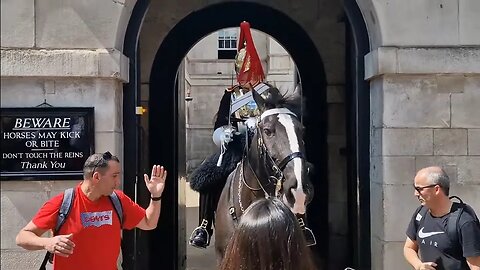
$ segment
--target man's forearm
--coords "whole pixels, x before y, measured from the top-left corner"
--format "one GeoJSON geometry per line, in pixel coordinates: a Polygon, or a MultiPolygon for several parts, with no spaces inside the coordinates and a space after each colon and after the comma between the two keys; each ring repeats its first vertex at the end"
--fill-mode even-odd
{"type": "Polygon", "coordinates": [[[480,270],[480,256],[476,256],[478,257],[467,257],[467,263],[470,269],[473,270],[480,270]]]}
{"type": "Polygon", "coordinates": [[[16,240],[16,244],[21,247],[27,250],[40,250],[45,249],[46,238],[41,237],[36,235],[35,233],[28,231],[23,230],[17,235],[16,240]]]}
{"type": "Polygon", "coordinates": [[[418,256],[418,253],[414,250],[410,248],[404,248],[404,256],[411,266],[415,269],[417,269],[418,265],[419,265],[422,263],[418,256]]]}
{"type": "Polygon", "coordinates": [[[157,201],[150,200],[150,204],[146,210],[146,223],[150,230],[152,230],[156,228],[160,214],[161,206],[161,200],[157,201]]]}

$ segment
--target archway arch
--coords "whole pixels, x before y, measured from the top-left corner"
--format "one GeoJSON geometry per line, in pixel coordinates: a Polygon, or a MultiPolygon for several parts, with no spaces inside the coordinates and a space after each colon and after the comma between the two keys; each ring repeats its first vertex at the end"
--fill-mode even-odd
{"type": "MultiPolygon", "coordinates": [[[[182,152],[178,146],[183,140],[181,111],[182,95],[176,88],[176,78],[177,70],[183,58],[193,45],[203,37],[217,30],[228,27],[237,27],[242,20],[248,20],[254,28],[270,35],[286,48],[296,63],[303,83],[304,93],[307,98],[307,108],[315,108],[314,114],[306,119],[308,148],[319,154],[309,155],[309,159],[317,164],[318,178],[327,180],[326,163],[326,103],[325,74],[321,57],[309,34],[297,23],[284,13],[268,6],[247,2],[228,2],[208,6],[191,13],[179,21],[168,33],[163,40],[158,50],[152,67],[150,79],[150,104],[149,108],[150,120],[149,130],[150,140],[150,164],[164,164],[171,171],[163,204],[159,228],[148,234],[147,247],[153,255],[142,258],[153,268],[161,263],[163,269],[179,269],[179,262],[171,258],[178,258],[178,214],[177,210],[178,194],[177,178],[184,176],[185,169],[182,163],[182,152]],[[237,12],[240,10],[249,10],[248,13],[237,12]]],[[[139,30],[148,5],[147,1],[138,0],[132,16],[125,40],[125,53],[131,60],[130,83],[125,86],[124,107],[125,149],[125,164],[131,164],[132,168],[125,166],[125,177],[140,175],[138,163],[139,150],[138,139],[139,129],[127,128],[138,124],[138,119],[134,114],[138,99],[139,82],[138,77],[139,68],[137,55],[139,30]],[[137,21],[137,31],[129,27],[137,21]],[[134,46],[128,42],[130,36],[130,41],[135,40],[134,46]],[[128,46],[136,48],[129,50],[128,46]]],[[[313,203],[317,208],[310,209],[317,213],[327,212],[328,187],[316,185],[316,197],[313,203]]],[[[328,229],[327,218],[319,216],[310,220],[317,233],[324,232],[319,238],[328,240],[328,229]]],[[[367,145],[367,153],[357,154],[358,159],[354,162],[365,162],[365,154],[368,161],[368,120],[367,127],[361,127],[357,121],[355,128],[367,128],[361,142],[356,141],[356,145],[367,145]]],[[[363,62],[359,61],[362,55],[352,62],[354,74],[359,67],[363,70],[363,62]]],[[[369,216],[366,206],[365,211],[353,208],[351,212],[357,222],[359,212],[369,216]]],[[[351,119],[355,121],[359,107],[355,96],[351,119]]],[[[135,258],[141,251],[126,247],[127,255],[135,258]]],[[[366,245],[364,240],[362,248],[370,250],[369,239],[370,235],[368,230],[368,235],[355,235],[368,240],[366,245]]],[[[360,174],[365,178],[365,165],[361,170],[350,176],[357,179],[360,174]]],[[[148,199],[148,194],[139,189],[139,201],[148,199]]],[[[127,183],[124,189],[133,191],[135,187],[127,183]]],[[[319,252],[326,252],[326,246],[319,246],[319,252]]],[[[354,0],[347,0],[353,3],[353,8],[359,11],[354,0]]],[[[360,23],[356,20],[348,20],[354,24],[360,23]]],[[[363,53],[356,48],[354,54],[363,53]]],[[[365,185],[354,187],[358,189],[365,188],[365,185]]],[[[356,74],[356,85],[360,77],[356,74]]],[[[345,10],[352,8],[346,4],[345,10]]],[[[351,134],[357,134],[359,130],[355,130],[351,134]]],[[[318,183],[326,183],[319,180],[318,183]]]]}
{"type": "MultiPolygon", "coordinates": [[[[325,73],[323,69],[323,64],[317,49],[308,35],[300,26],[284,14],[267,6],[251,3],[232,2],[213,5],[190,14],[175,25],[162,42],[157,52],[151,72],[149,98],[150,119],[149,130],[150,138],[162,138],[150,140],[150,147],[151,151],[150,160],[152,164],[165,164],[175,175],[170,179],[178,179],[184,172],[182,159],[183,152],[177,147],[181,142],[183,133],[179,132],[182,127],[181,110],[182,94],[177,91],[175,84],[177,69],[190,48],[205,36],[220,29],[228,27],[238,27],[239,23],[244,20],[249,21],[253,28],[268,34],[277,40],[290,53],[296,64],[302,81],[304,93],[306,97],[307,107],[315,108],[310,117],[306,117],[308,147],[312,152],[308,157],[318,168],[318,181],[314,181],[318,195],[310,208],[317,215],[309,220],[316,229],[317,237],[324,239],[328,236],[327,231],[326,217],[317,213],[327,213],[325,197],[321,194],[329,189],[322,183],[326,178],[326,110],[325,73]],[[165,127],[175,127],[166,134],[165,127]],[[248,14],[241,13],[237,10],[249,10],[248,14]],[[221,13],[225,16],[216,16],[221,13]]],[[[178,217],[174,207],[177,203],[178,187],[171,181],[166,187],[171,191],[171,196],[166,197],[159,229],[154,232],[165,244],[163,249],[158,249],[158,244],[153,248],[156,255],[172,251],[172,244],[178,240],[176,230],[178,217]]],[[[324,246],[318,245],[319,254],[326,254],[324,246]]],[[[167,257],[176,257],[174,253],[167,257]]]]}

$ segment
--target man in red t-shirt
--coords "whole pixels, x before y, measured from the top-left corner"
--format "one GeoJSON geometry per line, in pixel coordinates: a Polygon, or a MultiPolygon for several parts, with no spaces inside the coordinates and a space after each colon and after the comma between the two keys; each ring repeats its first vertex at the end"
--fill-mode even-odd
{"type": "Polygon", "coordinates": [[[147,187],[151,194],[151,200],[148,208],[144,209],[134,202],[120,190],[116,190],[120,183],[120,164],[118,158],[107,152],[103,154],[93,154],[86,161],[84,167],[84,180],[74,188],[75,196],[70,212],[59,232],[53,237],[40,237],[46,232],[55,228],[60,208],[63,198],[63,193],[56,196],[45,203],[33,218],[19,233],[16,238],[16,244],[28,250],[40,250],[44,249],[54,254],[54,270],[61,270],[65,269],[74,270],[79,269],[102,270],[117,270],[117,260],[120,250],[121,227],[119,218],[109,197],[112,192],[116,193],[121,203],[123,211],[123,229],[132,229],[136,227],[145,230],[151,230],[156,228],[160,213],[161,205],[161,197],[164,189],[167,172],[162,166],[154,165],[150,178],[145,173],[144,178],[147,187]]]}

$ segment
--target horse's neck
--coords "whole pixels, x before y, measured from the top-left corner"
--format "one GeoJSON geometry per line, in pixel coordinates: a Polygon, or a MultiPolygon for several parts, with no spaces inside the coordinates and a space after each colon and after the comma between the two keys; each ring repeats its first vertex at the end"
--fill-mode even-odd
{"type": "Polygon", "coordinates": [[[268,175],[265,164],[264,156],[262,157],[259,152],[258,146],[257,139],[258,134],[256,134],[253,139],[249,150],[247,156],[246,164],[245,169],[245,174],[249,176],[244,179],[250,184],[260,187],[259,181],[263,182],[267,179],[268,175]]]}
{"type": "MultiPolygon", "coordinates": [[[[265,197],[265,192],[268,192],[271,187],[266,185],[268,174],[265,168],[265,163],[258,151],[257,137],[254,136],[251,144],[246,156],[240,164],[239,176],[233,184],[236,185],[235,190],[240,190],[239,194],[241,195],[241,206],[239,202],[240,214],[254,201],[259,198],[265,197]],[[263,184],[263,187],[260,185],[263,184]]],[[[238,194],[234,195],[238,197],[238,194]]]]}
{"type": "Polygon", "coordinates": [[[262,188],[257,180],[256,176],[250,167],[248,163],[248,158],[239,163],[241,167],[238,176],[232,184],[235,185],[234,189],[236,194],[232,195],[236,198],[236,205],[239,215],[242,215],[245,210],[251,203],[257,199],[265,196],[262,188]]]}

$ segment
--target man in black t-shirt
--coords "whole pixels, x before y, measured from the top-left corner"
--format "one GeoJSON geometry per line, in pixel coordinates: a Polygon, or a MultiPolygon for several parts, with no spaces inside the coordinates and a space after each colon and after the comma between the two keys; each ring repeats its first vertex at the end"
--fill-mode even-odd
{"type": "Polygon", "coordinates": [[[461,205],[453,202],[449,199],[449,191],[450,183],[447,175],[440,167],[430,167],[419,170],[414,180],[415,195],[423,206],[429,210],[425,212],[419,211],[421,207],[416,211],[411,220],[406,233],[407,237],[404,248],[404,255],[407,261],[417,270],[455,270],[480,269],[480,226],[474,217],[465,211],[461,215],[457,223],[458,241],[455,241],[449,237],[447,226],[449,217],[461,205]]]}

